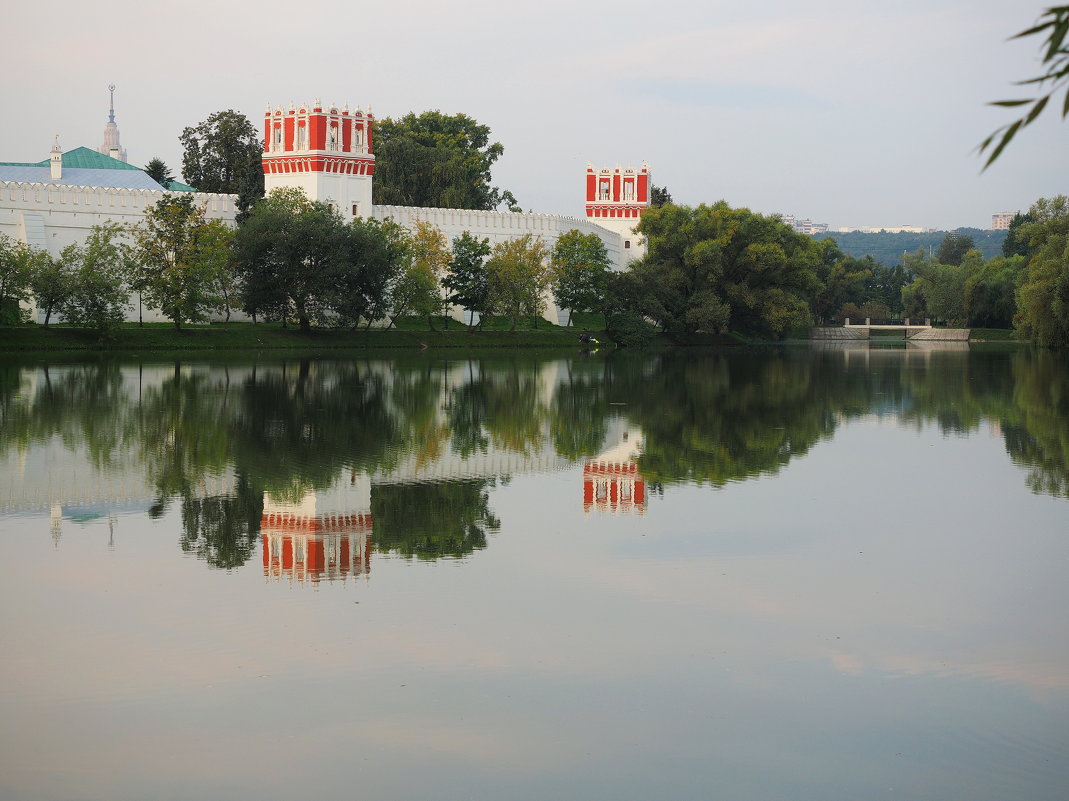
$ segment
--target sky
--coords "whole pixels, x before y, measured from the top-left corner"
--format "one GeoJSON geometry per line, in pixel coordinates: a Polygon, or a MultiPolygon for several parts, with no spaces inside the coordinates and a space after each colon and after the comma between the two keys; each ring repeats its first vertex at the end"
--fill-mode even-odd
{"type": "Polygon", "coordinates": [[[108,107],[108,84],[115,83],[116,119],[131,163],[142,165],[156,156],[181,173],[180,131],[225,108],[241,111],[260,127],[265,106],[313,100],[370,107],[378,119],[434,109],[468,115],[489,126],[505,152],[492,171],[495,185],[511,190],[527,211],[582,216],[585,166],[650,166],[655,184],[667,187],[677,204],[726,202],[762,213],[790,214],[839,227],[919,225],[937,229],[989,228],[992,212],[1026,210],[1037,199],[1069,191],[1069,122],[1059,119],[1060,98],[985,171],[975,148],[990,132],[1016,118],[1013,111],[987,105],[995,100],[1029,96],[1013,83],[1039,74],[1040,39],[1008,40],[1035,22],[1046,2],[992,0],[814,0],[804,3],[781,0],[663,0],[659,2],[550,0],[521,4],[484,0],[310,1],[295,3],[190,0],[168,4],[115,0],[105,4],[54,0],[45,7],[24,3],[5,9],[7,65],[0,78],[6,118],[0,129],[0,162],[44,160],[58,132],[63,149],[101,146],[108,107]]]}

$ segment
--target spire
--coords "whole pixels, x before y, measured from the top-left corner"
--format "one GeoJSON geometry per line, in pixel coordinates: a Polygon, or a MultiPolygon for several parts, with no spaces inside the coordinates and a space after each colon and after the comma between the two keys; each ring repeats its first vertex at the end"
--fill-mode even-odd
{"type": "Polygon", "coordinates": [[[110,95],[109,120],[105,127],[104,142],[97,151],[123,162],[127,162],[127,153],[121,146],[119,132],[115,119],[114,96],[115,85],[109,83],[108,87],[110,95]]]}
{"type": "Polygon", "coordinates": [[[62,176],[62,152],[59,143],[59,134],[56,134],[54,144],[50,152],[50,171],[51,179],[57,181],[61,180],[62,176]]]}

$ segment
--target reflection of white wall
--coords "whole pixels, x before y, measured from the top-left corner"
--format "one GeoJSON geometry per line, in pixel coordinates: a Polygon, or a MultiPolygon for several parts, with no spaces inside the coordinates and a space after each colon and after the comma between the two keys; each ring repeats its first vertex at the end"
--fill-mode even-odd
{"type": "MultiPolygon", "coordinates": [[[[47,510],[53,506],[148,503],[156,498],[156,490],[147,478],[139,449],[142,444],[132,442],[112,455],[111,464],[97,465],[83,444],[69,445],[57,436],[43,443],[35,443],[0,454],[0,510],[47,510]]],[[[265,511],[286,509],[311,515],[369,512],[371,484],[470,478],[491,478],[509,474],[554,472],[572,466],[573,462],[554,451],[546,418],[540,438],[524,452],[514,451],[490,439],[486,451],[463,457],[454,451],[449,433],[426,453],[404,454],[394,466],[370,474],[341,471],[332,485],[293,502],[267,497],[265,511]]],[[[202,379],[206,391],[223,392],[228,385],[237,388],[252,376],[295,374],[295,365],[225,367],[197,364],[179,367],[182,377],[202,379]]],[[[438,373],[441,381],[436,427],[447,433],[449,392],[472,380],[506,380],[502,374],[493,371],[482,377],[478,361],[453,363],[438,373]]],[[[131,399],[144,398],[156,392],[176,375],[174,365],[150,365],[120,369],[121,388],[131,399]]],[[[642,435],[622,418],[611,418],[599,459],[627,462],[641,447],[642,435]]],[[[62,366],[21,371],[18,398],[31,404],[45,382],[58,386],[87,367],[62,366]]],[[[558,387],[569,378],[560,361],[545,362],[532,377],[539,406],[549,410],[558,387]]],[[[197,495],[226,495],[234,489],[233,467],[218,475],[205,477],[196,488],[197,495]]],[[[392,363],[385,361],[361,365],[362,372],[393,382],[395,375],[392,363]]],[[[309,365],[309,376],[318,381],[330,380],[330,366],[309,365]]]]}

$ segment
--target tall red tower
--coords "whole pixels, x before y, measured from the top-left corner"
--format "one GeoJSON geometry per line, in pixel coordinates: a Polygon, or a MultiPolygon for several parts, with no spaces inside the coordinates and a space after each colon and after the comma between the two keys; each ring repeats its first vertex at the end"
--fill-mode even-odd
{"type": "Polygon", "coordinates": [[[346,219],[370,213],[372,199],[372,178],[375,166],[372,144],[373,116],[369,107],[366,112],[359,108],[325,106],[316,98],[311,104],[290,105],[288,110],[268,107],[265,113],[263,166],[266,192],[278,187],[300,187],[310,199],[333,204],[346,219]]]}

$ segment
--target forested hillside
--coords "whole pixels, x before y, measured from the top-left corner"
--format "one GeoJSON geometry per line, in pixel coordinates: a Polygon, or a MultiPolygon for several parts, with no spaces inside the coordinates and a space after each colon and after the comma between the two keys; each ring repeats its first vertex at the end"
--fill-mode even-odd
{"type": "MultiPolygon", "coordinates": [[[[813,235],[817,238],[833,238],[842,252],[859,259],[867,255],[888,267],[901,263],[903,254],[913,254],[919,249],[935,252],[947,235],[947,231],[934,231],[927,233],[893,233],[831,232],[813,235]]],[[[981,250],[986,260],[1002,254],[1002,247],[1007,231],[988,231],[972,228],[959,228],[958,235],[971,237],[977,249],[981,250]]]]}

